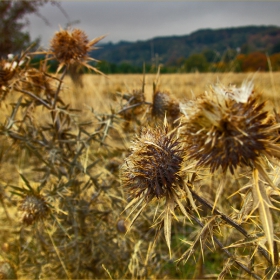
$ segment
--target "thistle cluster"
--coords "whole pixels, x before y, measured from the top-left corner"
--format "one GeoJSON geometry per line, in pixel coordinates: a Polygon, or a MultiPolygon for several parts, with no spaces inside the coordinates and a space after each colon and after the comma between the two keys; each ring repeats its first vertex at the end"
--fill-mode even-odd
{"type": "Polygon", "coordinates": [[[227,88],[220,85],[213,87],[210,92],[207,92],[193,101],[181,105],[181,109],[185,116],[182,121],[182,136],[190,157],[196,160],[198,166],[210,167],[211,173],[221,167],[224,173],[228,168],[232,174],[237,166],[244,165],[253,167],[255,163],[261,155],[273,155],[278,149],[274,144],[275,132],[277,128],[265,107],[265,103],[260,101],[260,97],[254,93],[252,83],[247,83],[238,88],[231,86],[227,88]]]}

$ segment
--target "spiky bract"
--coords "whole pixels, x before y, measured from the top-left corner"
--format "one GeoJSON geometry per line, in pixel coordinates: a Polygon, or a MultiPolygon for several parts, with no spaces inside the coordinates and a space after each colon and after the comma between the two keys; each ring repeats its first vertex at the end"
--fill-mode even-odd
{"type": "Polygon", "coordinates": [[[31,195],[28,195],[23,199],[19,208],[22,212],[22,222],[28,225],[30,225],[37,221],[46,217],[49,211],[49,207],[44,199],[41,195],[29,194],[31,195]]]}
{"type": "Polygon", "coordinates": [[[168,133],[167,128],[158,128],[154,129],[150,128],[144,128],[139,136],[133,144],[131,153],[126,160],[126,162],[122,167],[121,177],[124,187],[133,198],[143,195],[148,199],[151,199],[155,197],[159,198],[167,195],[172,192],[172,188],[176,188],[178,183],[181,182],[181,168],[185,158],[185,154],[181,147],[181,143],[175,133],[168,133]]]}
{"type": "Polygon", "coordinates": [[[265,103],[259,101],[259,96],[255,96],[252,83],[247,83],[238,88],[231,86],[227,88],[220,85],[212,88],[211,92],[199,97],[195,100],[181,106],[181,108],[185,116],[183,123],[182,130],[187,147],[188,152],[191,158],[195,158],[198,161],[197,166],[209,166],[212,172],[221,167],[224,172],[228,169],[233,173],[236,167],[243,164],[252,166],[258,157],[262,154],[272,154],[273,143],[273,132],[276,128],[265,109],[265,103]]]}

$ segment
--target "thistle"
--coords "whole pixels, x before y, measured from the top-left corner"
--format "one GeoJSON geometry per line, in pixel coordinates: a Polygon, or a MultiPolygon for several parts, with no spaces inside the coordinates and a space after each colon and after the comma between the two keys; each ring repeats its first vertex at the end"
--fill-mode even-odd
{"type": "Polygon", "coordinates": [[[46,97],[49,101],[55,94],[55,88],[53,84],[52,78],[48,77],[40,68],[40,70],[33,68],[31,68],[26,71],[21,79],[21,81],[20,88],[26,91],[29,91],[44,99],[46,99],[46,97]]]}
{"type": "Polygon", "coordinates": [[[265,110],[265,102],[260,102],[260,98],[254,94],[252,82],[247,84],[243,84],[241,88],[237,88],[233,86],[226,88],[220,85],[213,87],[211,92],[204,95],[200,96],[195,100],[181,105],[182,111],[185,115],[182,126],[182,134],[190,157],[197,160],[197,166],[209,167],[212,173],[220,167],[224,173],[228,168],[232,174],[237,167],[243,165],[253,167],[261,156],[280,156],[280,148],[274,143],[276,132],[278,127],[269,116],[269,112],[265,110]]]}
{"type": "Polygon", "coordinates": [[[72,31],[68,30],[61,30],[55,34],[51,41],[50,46],[50,51],[46,53],[48,53],[60,63],[57,72],[59,72],[65,64],[68,68],[72,64],[77,63],[95,71],[101,73],[94,67],[88,64],[89,61],[96,61],[96,60],[88,56],[88,52],[95,49],[94,45],[104,38],[106,36],[101,36],[89,41],[87,36],[83,30],[77,29],[73,29],[72,31]]]}
{"type": "Polygon", "coordinates": [[[120,114],[125,120],[129,121],[131,120],[137,116],[141,115],[144,111],[144,107],[142,106],[145,102],[145,96],[143,91],[141,90],[133,90],[131,94],[125,94],[123,97],[123,99],[127,100],[127,102],[123,107],[120,114]]]}
{"type": "Polygon", "coordinates": [[[165,113],[168,119],[172,124],[175,120],[179,118],[180,114],[180,110],[179,103],[173,98],[172,98],[168,92],[163,92],[158,90],[154,92],[153,97],[152,112],[152,116],[153,116],[158,119],[164,119],[165,113]]]}
{"type": "Polygon", "coordinates": [[[49,209],[44,199],[41,195],[29,194],[24,197],[19,208],[22,212],[22,222],[27,225],[31,225],[35,222],[37,221],[45,218],[49,212],[49,209]]]}
{"type": "Polygon", "coordinates": [[[144,128],[138,138],[134,141],[131,149],[131,153],[127,158],[121,169],[121,178],[124,188],[130,196],[131,202],[127,205],[126,210],[134,204],[136,204],[128,216],[143,202],[143,205],[131,222],[130,227],[148,203],[154,199],[158,200],[165,198],[165,206],[163,218],[165,238],[171,255],[170,243],[171,237],[171,217],[175,216],[174,209],[178,205],[183,214],[188,217],[188,215],[180,200],[185,195],[186,187],[183,180],[186,170],[185,166],[186,162],[186,154],[181,142],[178,138],[175,130],[169,132],[165,121],[164,128],[144,128]]]}
{"type": "Polygon", "coordinates": [[[128,157],[122,168],[122,179],[124,188],[126,189],[132,198],[143,196],[148,200],[155,198],[159,198],[169,195],[174,187],[181,181],[181,176],[180,172],[181,166],[184,160],[184,151],[182,150],[180,141],[175,136],[175,134],[169,134],[166,128],[163,130],[159,128],[154,129],[148,128],[144,128],[140,135],[134,143],[131,149],[132,153],[128,157]]]}
{"type": "Polygon", "coordinates": [[[272,157],[280,158],[280,148],[276,141],[278,137],[278,132],[279,126],[265,108],[265,103],[260,101],[260,97],[256,95],[253,90],[253,84],[251,83],[245,83],[239,88],[232,86],[227,88],[220,85],[213,87],[211,92],[199,97],[195,100],[181,106],[182,111],[185,115],[182,122],[182,134],[190,158],[194,158],[197,162],[197,166],[210,167],[210,171],[214,172],[220,167],[224,173],[229,169],[233,175],[238,166],[247,166],[251,168],[252,172],[252,191],[255,205],[258,206],[259,214],[272,258],[274,264],[274,249],[273,245],[274,239],[273,220],[269,209],[274,207],[266,194],[266,190],[263,181],[266,181],[279,195],[279,191],[267,174],[263,166],[266,158],[272,162],[272,157]]]}

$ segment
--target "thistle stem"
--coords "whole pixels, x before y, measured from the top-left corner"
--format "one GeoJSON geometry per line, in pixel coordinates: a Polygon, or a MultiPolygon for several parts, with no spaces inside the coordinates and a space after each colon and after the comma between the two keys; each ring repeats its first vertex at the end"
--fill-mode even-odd
{"type": "Polygon", "coordinates": [[[51,109],[50,105],[44,101],[44,100],[32,93],[28,91],[21,89],[17,87],[15,87],[15,90],[21,92],[30,96],[38,101],[42,104],[49,109],[51,109]]]}
{"type": "Polygon", "coordinates": [[[67,72],[67,67],[65,66],[62,74],[59,80],[59,82],[55,95],[54,100],[52,106],[54,110],[55,108],[58,97],[59,92],[60,92],[63,80],[67,72]]]}

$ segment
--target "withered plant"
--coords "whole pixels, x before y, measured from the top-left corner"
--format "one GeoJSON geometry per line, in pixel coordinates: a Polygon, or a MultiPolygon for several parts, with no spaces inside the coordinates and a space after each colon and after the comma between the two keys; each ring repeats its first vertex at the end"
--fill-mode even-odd
{"type": "MultiPolygon", "coordinates": [[[[31,53],[27,49],[18,57],[0,60],[0,85],[2,117],[0,124],[0,168],[1,178],[0,182],[1,222],[3,226],[0,236],[0,278],[96,279],[101,278],[143,279],[172,278],[240,278],[271,279],[279,277],[279,221],[278,217],[279,199],[279,127],[278,108],[268,107],[263,96],[256,93],[251,82],[236,86],[213,85],[210,91],[192,100],[178,100],[167,91],[159,87],[159,72],[153,85],[152,102],[147,102],[144,73],[142,83],[138,89],[128,89],[111,94],[114,98],[105,102],[108,108],[101,112],[97,106],[77,107],[70,105],[71,84],[66,83],[66,77],[72,67],[85,67],[96,75],[102,74],[91,62],[97,61],[88,55],[104,35],[90,41],[81,29],[61,30],[53,36],[48,50],[31,53]],[[33,54],[46,54],[38,69],[29,64],[33,54]],[[59,63],[54,75],[48,71],[48,64],[51,59],[59,63]]],[[[93,101],[98,93],[92,92],[93,101]]]]}

